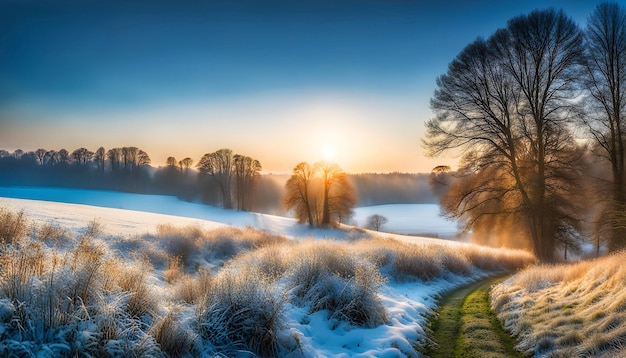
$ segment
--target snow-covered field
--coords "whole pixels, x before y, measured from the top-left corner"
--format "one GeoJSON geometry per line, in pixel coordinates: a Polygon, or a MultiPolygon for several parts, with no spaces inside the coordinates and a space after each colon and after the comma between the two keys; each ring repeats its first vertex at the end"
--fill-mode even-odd
{"type": "MultiPolygon", "coordinates": [[[[268,232],[293,236],[319,235],[327,237],[333,233],[318,232],[312,233],[307,227],[293,226],[294,219],[271,215],[223,210],[201,204],[182,201],[173,196],[132,194],[128,193],[70,189],[22,187],[0,187],[0,197],[58,202],[121,209],[199,219],[198,224],[202,221],[211,221],[239,227],[251,226],[268,232]]],[[[391,204],[385,205],[358,207],[354,209],[353,221],[360,227],[366,226],[366,220],[369,215],[376,214],[385,216],[389,221],[383,226],[382,231],[402,234],[446,238],[453,238],[458,231],[455,223],[447,220],[439,215],[439,206],[435,204],[391,204]]]]}
{"type": "Polygon", "coordinates": [[[431,236],[448,239],[456,236],[459,231],[455,223],[446,219],[439,215],[439,206],[435,204],[390,204],[354,208],[353,219],[359,227],[365,227],[367,223],[367,217],[376,214],[381,215],[387,218],[388,222],[383,225],[381,231],[410,235],[425,236],[431,236]]]}
{"type": "MultiPolygon", "coordinates": [[[[529,255],[515,251],[476,248],[472,245],[401,235],[385,235],[418,245],[446,245],[440,246],[400,246],[399,251],[382,254],[385,249],[384,241],[358,241],[375,233],[359,230],[311,230],[289,218],[219,209],[203,205],[183,202],[171,197],[81,190],[26,188],[0,188],[0,207],[14,211],[23,211],[27,218],[39,224],[51,223],[67,229],[75,237],[82,235],[89,222],[95,219],[102,224],[103,233],[96,241],[106,252],[128,258],[120,249],[133,245],[153,251],[173,249],[171,244],[160,242],[168,237],[156,235],[158,225],[169,224],[177,227],[194,226],[202,230],[211,230],[230,226],[255,228],[271,234],[280,234],[291,238],[295,244],[286,248],[270,248],[265,250],[307,250],[308,243],[303,238],[315,238],[338,239],[337,247],[325,240],[327,246],[340,251],[354,249],[354,255],[368,264],[381,265],[381,273],[384,277],[376,299],[381,301],[387,316],[384,323],[370,328],[330,319],[327,310],[313,310],[289,301],[285,304],[284,323],[279,339],[298,342],[289,354],[293,356],[338,357],[358,356],[375,357],[420,356],[413,348],[424,341],[424,324],[438,296],[450,289],[520,263],[533,261],[529,255]],[[408,250],[415,253],[427,252],[438,274],[427,278],[402,274],[397,276],[400,271],[400,253],[408,250]],[[504,261],[487,264],[490,259],[504,261]],[[444,248],[457,244],[459,249],[444,248]]],[[[165,281],[167,266],[155,265],[147,281],[158,302],[166,306],[156,310],[154,321],[173,310],[181,316],[181,322],[193,321],[196,310],[171,300],[171,289],[165,281]]],[[[390,225],[397,225],[395,231],[402,227],[401,223],[419,212],[399,218],[405,212],[401,206],[357,210],[357,219],[370,213],[381,213],[390,218],[390,225]]],[[[67,342],[44,337],[41,342],[28,346],[32,353],[46,355],[58,348],[65,352],[67,342]]],[[[206,354],[212,352],[207,341],[196,339],[191,355],[206,354]]],[[[0,316],[6,315],[10,311],[7,300],[0,299],[0,316]]],[[[209,263],[216,277],[220,277],[220,262],[209,263]]],[[[274,290],[281,290],[289,281],[283,277],[276,283],[274,290]]],[[[194,241],[191,255],[201,255],[198,248],[205,247],[194,241]]],[[[3,324],[0,318],[0,337],[8,332],[8,323],[3,324]]],[[[403,267],[419,264],[418,260],[409,259],[403,267]]],[[[352,279],[344,278],[337,282],[353,285],[352,279]]],[[[443,224],[427,231],[447,230],[443,224]]],[[[291,291],[279,293],[273,291],[272,295],[289,296],[291,291]]],[[[194,261],[196,267],[207,261],[194,261]]],[[[4,343],[0,341],[0,355],[4,343]]],[[[228,267],[237,267],[237,261],[228,267]]]]}

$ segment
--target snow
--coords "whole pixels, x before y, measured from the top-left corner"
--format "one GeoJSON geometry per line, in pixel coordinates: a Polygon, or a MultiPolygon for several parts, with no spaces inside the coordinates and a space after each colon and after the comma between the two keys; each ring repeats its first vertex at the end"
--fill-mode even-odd
{"type": "MultiPolygon", "coordinates": [[[[84,223],[98,217],[113,235],[146,233],[158,224],[173,224],[177,226],[196,225],[208,229],[221,226],[252,227],[269,233],[294,237],[307,237],[345,239],[348,234],[345,230],[325,229],[312,229],[306,225],[299,225],[294,218],[232,210],[226,210],[203,204],[183,201],[173,196],[136,194],[107,191],[55,188],[23,187],[0,187],[0,205],[17,210],[21,208],[30,216],[45,218],[52,208],[48,202],[75,204],[59,210],[57,219],[59,223],[72,222],[75,217],[84,223]],[[3,198],[34,200],[38,202],[13,202],[3,198]],[[97,208],[110,208],[119,210],[104,211],[97,208]],[[161,215],[148,215],[150,213],[161,215]]],[[[396,204],[355,208],[354,218],[360,227],[365,226],[366,217],[377,212],[389,218],[389,222],[383,228],[386,232],[435,235],[448,238],[457,232],[454,223],[446,220],[438,215],[438,206],[431,204],[396,204]],[[433,230],[428,230],[430,222],[433,230]]],[[[441,241],[417,236],[408,236],[384,233],[385,236],[415,243],[441,243],[441,241]]],[[[372,235],[379,235],[375,232],[368,232],[372,235]]]]}
{"type": "MultiPolygon", "coordinates": [[[[253,227],[275,234],[281,234],[294,238],[309,237],[344,238],[351,233],[345,230],[313,230],[304,225],[299,225],[291,218],[221,209],[199,204],[180,201],[175,197],[86,190],[34,188],[0,188],[0,206],[15,211],[23,210],[27,217],[39,222],[53,222],[76,232],[84,228],[89,221],[96,219],[101,223],[105,234],[120,237],[125,237],[153,232],[158,224],[171,224],[177,226],[196,225],[206,230],[224,226],[253,227]]],[[[382,287],[381,295],[389,315],[389,323],[370,329],[354,327],[344,323],[330,322],[325,311],[309,314],[300,307],[288,306],[287,319],[288,330],[299,336],[304,354],[311,357],[377,357],[420,356],[412,348],[416,341],[424,339],[425,333],[423,328],[427,317],[435,306],[437,297],[447,291],[484,276],[483,272],[477,271],[467,276],[447,275],[429,282],[389,282],[382,287]]],[[[437,207],[432,205],[385,205],[357,208],[355,219],[361,226],[366,217],[374,213],[382,214],[390,219],[386,229],[397,232],[449,234],[455,231],[454,225],[436,216],[437,207]]],[[[452,245],[456,242],[400,235],[386,235],[410,242],[452,245]]]]}
{"type": "Polygon", "coordinates": [[[367,223],[367,217],[376,214],[381,215],[387,218],[388,222],[382,226],[381,231],[403,234],[433,236],[444,238],[454,238],[459,230],[458,230],[455,222],[446,219],[439,215],[439,206],[435,204],[390,204],[354,208],[354,212],[353,219],[358,226],[365,227],[367,223]]]}

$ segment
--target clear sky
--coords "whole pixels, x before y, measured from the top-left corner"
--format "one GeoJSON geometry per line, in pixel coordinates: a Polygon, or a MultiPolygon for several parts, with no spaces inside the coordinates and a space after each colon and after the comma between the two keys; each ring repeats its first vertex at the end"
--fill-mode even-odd
{"type": "Polygon", "coordinates": [[[298,162],[330,159],[349,172],[427,172],[437,164],[456,165],[456,157],[426,159],[420,144],[425,122],[432,114],[428,106],[438,76],[444,73],[450,60],[478,36],[488,37],[514,16],[539,8],[561,8],[582,26],[597,3],[593,1],[425,1],[362,0],[246,1],[40,1],[4,0],[0,2],[0,149],[12,150],[61,149],[136,146],[148,152],[155,166],[163,165],[168,155],[181,159],[188,156],[197,162],[203,154],[225,147],[260,160],[266,172],[289,172],[298,162]]]}

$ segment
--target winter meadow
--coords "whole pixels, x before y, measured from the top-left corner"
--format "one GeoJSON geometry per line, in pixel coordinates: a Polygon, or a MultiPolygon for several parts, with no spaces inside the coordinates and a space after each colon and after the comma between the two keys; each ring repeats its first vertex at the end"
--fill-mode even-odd
{"type": "Polygon", "coordinates": [[[137,2],[9,1],[0,4],[0,357],[623,357],[626,353],[626,7],[618,2],[537,2],[513,3],[340,1],[137,2]]]}

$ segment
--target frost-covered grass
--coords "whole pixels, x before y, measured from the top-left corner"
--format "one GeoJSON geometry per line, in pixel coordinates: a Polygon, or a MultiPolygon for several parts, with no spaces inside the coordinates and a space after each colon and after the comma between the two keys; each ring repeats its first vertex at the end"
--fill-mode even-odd
{"type": "Polygon", "coordinates": [[[626,292],[624,288],[626,281],[626,253],[624,252],[593,260],[570,264],[530,267],[518,273],[510,279],[496,286],[491,294],[492,306],[497,310],[499,319],[503,321],[506,329],[518,336],[519,343],[517,348],[528,355],[552,357],[593,356],[601,356],[612,357],[623,356],[626,348],[626,292]]]}
{"type": "Polygon", "coordinates": [[[348,232],[343,240],[317,239],[291,239],[253,229],[218,226],[208,230],[199,225],[178,227],[166,224],[141,231],[115,214],[115,209],[99,209],[100,220],[71,222],[69,217],[60,222],[54,218],[66,204],[57,204],[46,212],[40,212],[35,220],[23,217],[25,229],[0,247],[0,354],[71,356],[78,355],[105,356],[189,356],[240,355],[247,351],[257,355],[301,356],[420,356],[412,349],[425,341],[423,325],[438,295],[454,287],[488,274],[521,267],[535,261],[529,254],[518,251],[487,249],[471,245],[433,244],[434,240],[412,243],[380,238],[353,239],[348,232]],[[113,223],[119,228],[127,227],[132,234],[112,236],[102,222],[113,223]]]}

